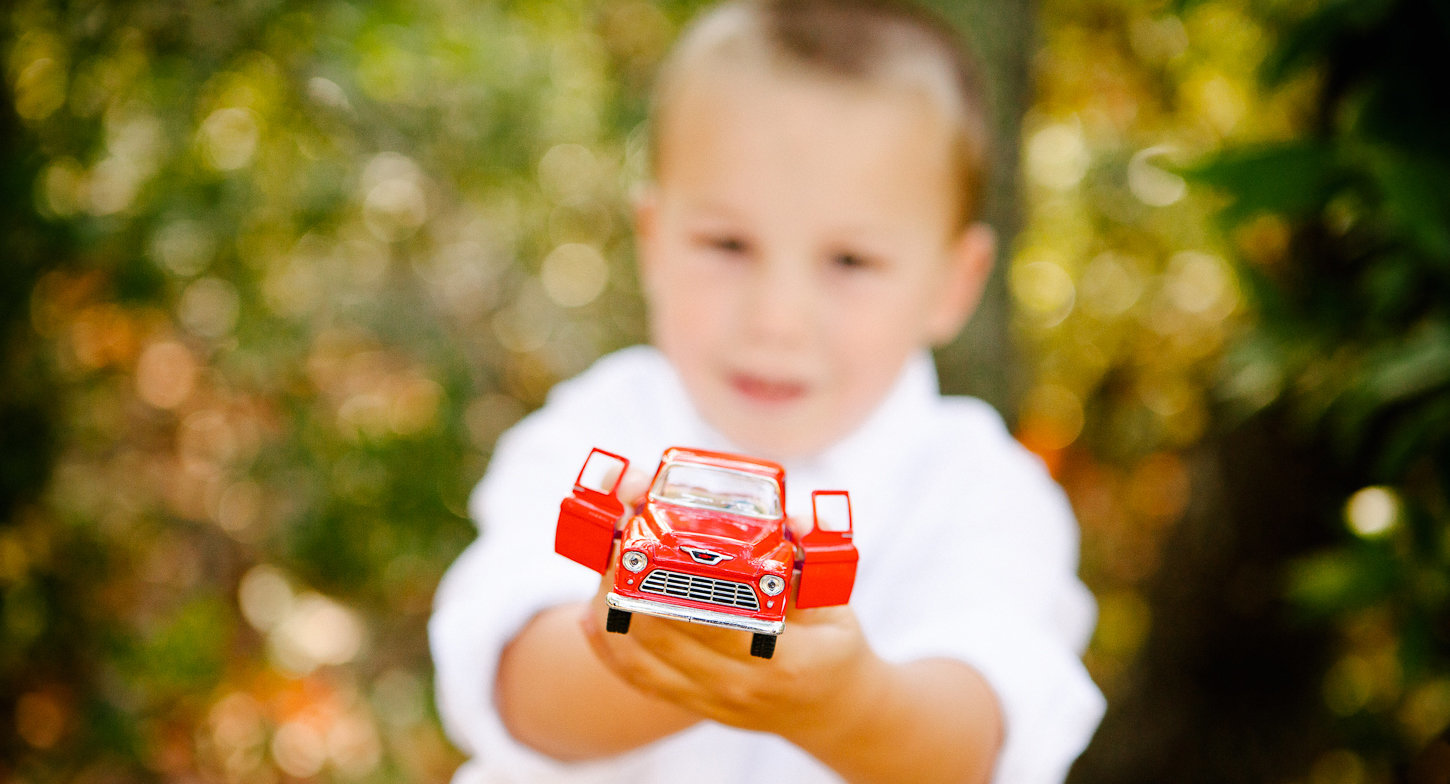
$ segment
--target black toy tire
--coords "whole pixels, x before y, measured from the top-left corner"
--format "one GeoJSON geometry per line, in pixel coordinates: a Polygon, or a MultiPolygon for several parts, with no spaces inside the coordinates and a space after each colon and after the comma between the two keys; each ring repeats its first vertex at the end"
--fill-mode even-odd
{"type": "Polygon", "coordinates": [[[767,659],[772,658],[776,646],[777,636],[773,635],[758,633],[754,633],[752,638],[751,651],[751,656],[767,659]]]}
{"type": "Polygon", "coordinates": [[[632,616],[631,612],[610,607],[608,611],[606,622],[606,631],[613,633],[624,634],[628,632],[632,616]]]}

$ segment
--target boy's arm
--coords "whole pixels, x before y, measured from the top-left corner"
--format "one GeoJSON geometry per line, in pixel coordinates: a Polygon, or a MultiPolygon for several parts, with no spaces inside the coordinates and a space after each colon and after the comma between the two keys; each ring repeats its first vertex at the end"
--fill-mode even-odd
{"type": "Polygon", "coordinates": [[[648,697],[605,668],[591,649],[579,622],[590,603],[581,602],[547,609],[534,617],[504,651],[499,663],[495,688],[497,706],[504,725],[515,738],[538,751],[563,761],[580,761],[621,753],[696,724],[700,717],[661,700],[648,697]]]}
{"type": "MultiPolygon", "coordinates": [[[[592,650],[581,620],[593,614],[605,615],[604,596],[613,585],[616,560],[611,553],[610,566],[601,579],[593,601],[569,603],[544,610],[534,617],[501,653],[495,683],[495,696],[501,721],[515,739],[559,761],[581,761],[621,754],[696,724],[701,717],[675,705],[643,694],[606,667],[592,650]]],[[[618,488],[619,495],[630,507],[644,495],[651,475],[630,468],[618,488]]]]}
{"type": "Polygon", "coordinates": [[[976,671],[959,661],[932,658],[898,665],[881,660],[868,646],[848,606],[791,612],[786,637],[770,661],[745,656],[747,638],[738,632],[644,617],[637,618],[628,636],[605,634],[592,614],[584,621],[591,645],[605,665],[637,690],[727,725],[778,734],[822,761],[849,781],[986,782],[990,778],[1003,737],[1003,723],[994,694],[976,671]]]}

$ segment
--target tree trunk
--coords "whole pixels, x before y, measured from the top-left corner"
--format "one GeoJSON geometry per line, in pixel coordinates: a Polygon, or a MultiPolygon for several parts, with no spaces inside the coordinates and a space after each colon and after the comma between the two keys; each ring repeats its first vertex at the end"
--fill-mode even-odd
{"type": "Polygon", "coordinates": [[[1011,336],[1006,282],[1007,252],[1021,225],[1020,189],[1017,175],[1022,119],[1031,99],[1030,80],[1031,55],[1035,47],[1035,5],[1027,0],[991,0],[986,2],[964,3],[934,0],[929,5],[963,32],[982,69],[982,84],[987,89],[992,133],[990,152],[991,176],[982,218],[998,233],[998,259],[975,315],[961,335],[937,354],[943,392],[951,394],[969,394],[985,399],[1012,421],[1017,399],[1025,380],[1011,336]]]}

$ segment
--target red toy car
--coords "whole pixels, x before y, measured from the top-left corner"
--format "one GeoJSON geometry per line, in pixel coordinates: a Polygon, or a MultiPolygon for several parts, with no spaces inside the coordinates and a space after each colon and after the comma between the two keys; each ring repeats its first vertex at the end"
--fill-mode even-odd
{"type": "Polygon", "coordinates": [[[857,563],[848,493],[844,491],[817,491],[812,494],[814,520],[810,533],[797,537],[790,528],[783,510],[784,469],[776,463],[716,452],[676,447],[665,451],[646,497],[619,528],[626,509],[615,493],[629,461],[617,455],[594,448],[577,478],[572,495],[563,499],[556,531],[556,552],[602,573],[607,572],[615,538],[621,539],[606,629],[625,634],[635,612],[753,632],[751,655],[770,659],[783,626],[787,600],[795,582],[795,605],[804,608],[844,604],[850,599],[857,563]]]}

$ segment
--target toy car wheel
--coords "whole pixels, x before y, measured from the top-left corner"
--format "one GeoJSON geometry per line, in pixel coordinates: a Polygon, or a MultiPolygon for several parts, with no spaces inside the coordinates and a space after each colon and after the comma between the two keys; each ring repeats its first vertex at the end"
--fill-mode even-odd
{"type": "Polygon", "coordinates": [[[625,634],[628,632],[632,616],[631,612],[614,608],[609,608],[606,621],[606,631],[614,633],[625,634]]]}
{"type": "Polygon", "coordinates": [[[772,658],[776,646],[777,636],[768,634],[756,633],[753,635],[751,647],[751,655],[757,657],[767,659],[772,658]]]}

